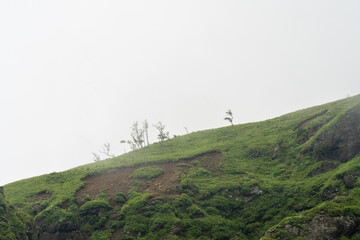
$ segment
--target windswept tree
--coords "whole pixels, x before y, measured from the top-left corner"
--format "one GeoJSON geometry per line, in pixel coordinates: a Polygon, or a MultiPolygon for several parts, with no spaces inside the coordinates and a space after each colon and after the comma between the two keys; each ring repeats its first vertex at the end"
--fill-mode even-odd
{"type": "MultiPolygon", "coordinates": [[[[123,144],[127,143],[127,141],[125,140],[120,140],[120,143],[123,144]]],[[[124,154],[126,151],[124,146],[124,148],[124,154]]]]}
{"type": "Polygon", "coordinates": [[[101,160],[100,156],[97,154],[93,152],[92,155],[93,153],[93,158],[94,162],[97,162],[101,160]]]}
{"type": "MultiPolygon", "coordinates": [[[[100,153],[105,155],[106,156],[111,158],[115,157],[115,154],[111,153],[111,150],[110,143],[105,143],[102,150],[98,152],[100,152],[100,153]]],[[[93,159],[96,163],[97,162],[102,160],[99,154],[93,152],[92,155],[93,155],[93,159]]]]}
{"type": "Polygon", "coordinates": [[[167,139],[170,139],[169,132],[165,132],[164,129],[165,129],[165,125],[161,124],[163,123],[159,121],[157,124],[153,124],[153,125],[159,132],[159,134],[157,136],[160,141],[161,142],[167,139]]]}
{"type": "Polygon", "coordinates": [[[140,126],[139,125],[138,121],[134,122],[132,127],[131,128],[131,140],[128,140],[127,142],[130,146],[132,150],[140,149],[141,148],[149,145],[149,141],[148,137],[149,133],[148,134],[149,126],[147,120],[146,120],[142,123],[142,127],[140,126]]]}
{"type": "Polygon", "coordinates": [[[134,122],[132,127],[131,130],[131,135],[133,144],[136,146],[136,149],[139,149],[143,147],[144,145],[145,140],[144,139],[144,129],[140,128],[138,122],[136,122],[138,121],[134,122]]]}
{"type": "Polygon", "coordinates": [[[111,153],[110,144],[111,143],[105,143],[103,147],[103,150],[99,152],[107,156],[108,157],[112,158],[115,157],[115,154],[111,153]]]}
{"type": "Polygon", "coordinates": [[[186,131],[187,134],[189,134],[189,132],[187,128],[188,127],[184,127],[186,131]]]}
{"type": "Polygon", "coordinates": [[[227,116],[223,119],[226,120],[230,122],[233,127],[233,114],[231,110],[228,110],[226,113],[227,116]]]}

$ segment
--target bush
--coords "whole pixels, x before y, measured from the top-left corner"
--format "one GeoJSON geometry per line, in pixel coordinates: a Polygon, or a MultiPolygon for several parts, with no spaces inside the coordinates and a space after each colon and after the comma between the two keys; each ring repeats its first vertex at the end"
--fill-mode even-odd
{"type": "Polygon", "coordinates": [[[90,236],[90,240],[109,240],[111,239],[113,230],[111,229],[103,231],[97,231],[93,232],[91,238],[90,236]]]}
{"type": "Polygon", "coordinates": [[[121,209],[120,214],[124,214],[125,216],[129,215],[136,214],[141,211],[142,211],[142,209],[145,205],[146,204],[148,199],[152,196],[151,194],[147,193],[142,194],[135,191],[130,191],[128,195],[129,195],[129,200],[123,205],[121,209]]]}
{"type": "Polygon", "coordinates": [[[156,178],[164,172],[163,169],[159,168],[149,167],[141,167],[143,168],[139,168],[133,172],[135,173],[132,174],[132,178],[139,179],[154,179],[156,178]]]}
{"type": "Polygon", "coordinates": [[[79,209],[81,213],[89,213],[97,210],[101,208],[109,209],[108,208],[110,207],[108,202],[101,200],[93,200],[85,203],[79,209]]]}
{"type": "Polygon", "coordinates": [[[115,196],[115,202],[121,204],[126,202],[126,195],[122,192],[118,192],[115,196]]]}
{"type": "Polygon", "coordinates": [[[127,216],[125,221],[124,232],[131,233],[144,233],[148,231],[148,228],[150,224],[150,220],[147,218],[140,215],[130,215],[132,216],[127,216]]]}
{"type": "Polygon", "coordinates": [[[197,179],[202,178],[212,177],[212,173],[209,171],[203,168],[199,167],[197,168],[191,168],[188,175],[189,178],[193,178],[197,179]]]}
{"type": "Polygon", "coordinates": [[[181,194],[180,198],[175,201],[174,203],[176,207],[188,207],[192,205],[193,203],[192,199],[186,194],[184,193],[182,194],[181,194]]]}
{"type": "Polygon", "coordinates": [[[200,218],[205,216],[205,212],[197,206],[195,205],[193,205],[189,207],[188,206],[187,211],[188,211],[191,218],[200,218]]]}
{"type": "Polygon", "coordinates": [[[220,213],[221,212],[217,209],[213,207],[208,207],[207,206],[206,211],[209,215],[219,215],[220,213]]]}

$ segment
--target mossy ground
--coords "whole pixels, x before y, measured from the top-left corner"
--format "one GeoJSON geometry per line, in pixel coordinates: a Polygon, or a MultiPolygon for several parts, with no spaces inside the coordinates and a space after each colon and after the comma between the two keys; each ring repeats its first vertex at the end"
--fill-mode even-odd
{"type": "MultiPolygon", "coordinates": [[[[327,211],[331,214],[359,214],[360,187],[357,182],[354,188],[348,189],[340,179],[339,175],[359,168],[359,156],[328,172],[311,177],[308,176],[312,171],[320,166],[322,162],[309,153],[313,142],[318,136],[341,119],[347,111],[360,103],[360,95],[350,98],[288,114],[277,118],[261,122],[238,125],[192,133],[159,143],[110,159],[86,165],[63,172],[49,174],[12,183],[5,186],[6,199],[37,220],[48,222],[77,222],[82,227],[75,234],[93,239],[111,239],[111,236],[120,236],[125,239],[257,239],[273,226],[288,221],[305,221],[318,211],[327,211]],[[105,200],[94,199],[82,204],[76,197],[76,192],[85,185],[85,178],[123,167],[140,166],[145,163],[175,162],[181,159],[192,158],[207,152],[222,152],[222,158],[217,172],[206,170],[199,164],[192,164],[188,170],[182,173],[176,186],[177,192],[174,196],[152,198],[152,193],[143,193],[136,186],[127,193],[123,193],[123,200],[110,207],[105,200]],[[340,198],[323,202],[321,193],[330,186],[338,186],[340,198]],[[36,203],[28,200],[43,192],[51,193],[50,199],[43,199],[36,203]],[[41,205],[41,211],[33,213],[33,204],[41,205]],[[261,189],[261,194],[253,193],[256,188],[261,189]],[[306,214],[302,217],[293,217],[301,214],[306,214]],[[274,150],[278,146],[276,157],[274,150]],[[64,207],[65,202],[70,203],[64,207]]],[[[140,175],[156,177],[160,172],[153,175],[155,169],[146,169],[140,175]]]]}

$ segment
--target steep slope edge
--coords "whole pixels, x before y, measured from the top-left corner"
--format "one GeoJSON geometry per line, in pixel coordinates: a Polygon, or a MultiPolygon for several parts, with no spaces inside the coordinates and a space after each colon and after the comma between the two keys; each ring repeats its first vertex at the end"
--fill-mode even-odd
{"type": "Polygon", "coordinates": [[[314,140],[311,145],[310,151],[318,161],[325,161],[320,167],[312,171],[309,176],[313,177],[317,175],[330,171],[338,167],[341,163],[348,162],[347,164],[343,164],[336,174],[331,177],[329,183],[325,185],[320,193],[323,203],[310,210],[304,212],[299,216],[286,218],[276,226],[270,229],[262,239],[291,239],[301,237],[307,239],[326,239],[330,240],[342,237],[353,237],[360,232],[360,206],[358,177],[360,176],[360,157],[358,155],[360,151],[360,105],[356,105],[339,118],[339,120],[335,122],[322,131],[314,140]],[[333,160],[330,165],[326,160],[333,160]]]}
{"type": "MultiPolygon", "coordinates": [[[[52,239],[220,239],[258,239],[266,234],[264,238],[287,239],[301,237],[316,238],[330,228],[327,237],[355,237],[359,230],[357,226],[360,215],[360,185],[358,179],[360,175],[359,156],[359,123],[360,95],[354,97],[302,110],[263,122],[244,124],[192,133],[146,147],[117,157],[58,173],[53,173],[5,185],[5,194],[14,211],[20,208],[27,217],[21,223],[28,222],[26,234],[16,238],[33,240],[52,239]],[[311,231],[315,224],[319,226],[316,231],[311,231]]],[[[6,215],[5,219],[10,223],[11,216],[6,215]]],[[[5,209],[9,215],[9,203],[5,209]]]]}
{"type": "Polygon", "coordinates": [[[22,213],[13,207],[13,206],[6,203],[4,191],[3,187],[0,187],[0,240],[7,240],[26,239],[27,237],[26,233],[28,233],[26,223],[28,220],[25,214],[22,213]]]}

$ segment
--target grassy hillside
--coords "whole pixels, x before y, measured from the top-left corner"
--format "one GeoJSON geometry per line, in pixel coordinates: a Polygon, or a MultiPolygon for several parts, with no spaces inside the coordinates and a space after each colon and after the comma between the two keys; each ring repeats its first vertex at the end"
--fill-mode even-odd
{"type": "MultiPolygon", "coordinates": [[[[299,111],[266,121],[232,126],[192,133],[159,143],[110,159],[86,165],[59,173],[53,173],[12,183],[5,186],[6,199],[37,223],[27,231],[40,239],[50,239],[56,235],[58,239],[258,239],[266,233],[264,238],[285,239],[300,237],[288,230],[310,223],[318,215],[337,217],[349,216],[356,220],[360,215],[360,186],[357,181],[360,170],[358,151],[358,140],[360,123],[357,118],[360,104],[360,95],[299,111]]],[[[357,229],[343,235],[348,237],[355,236],[357,229]]]]}

